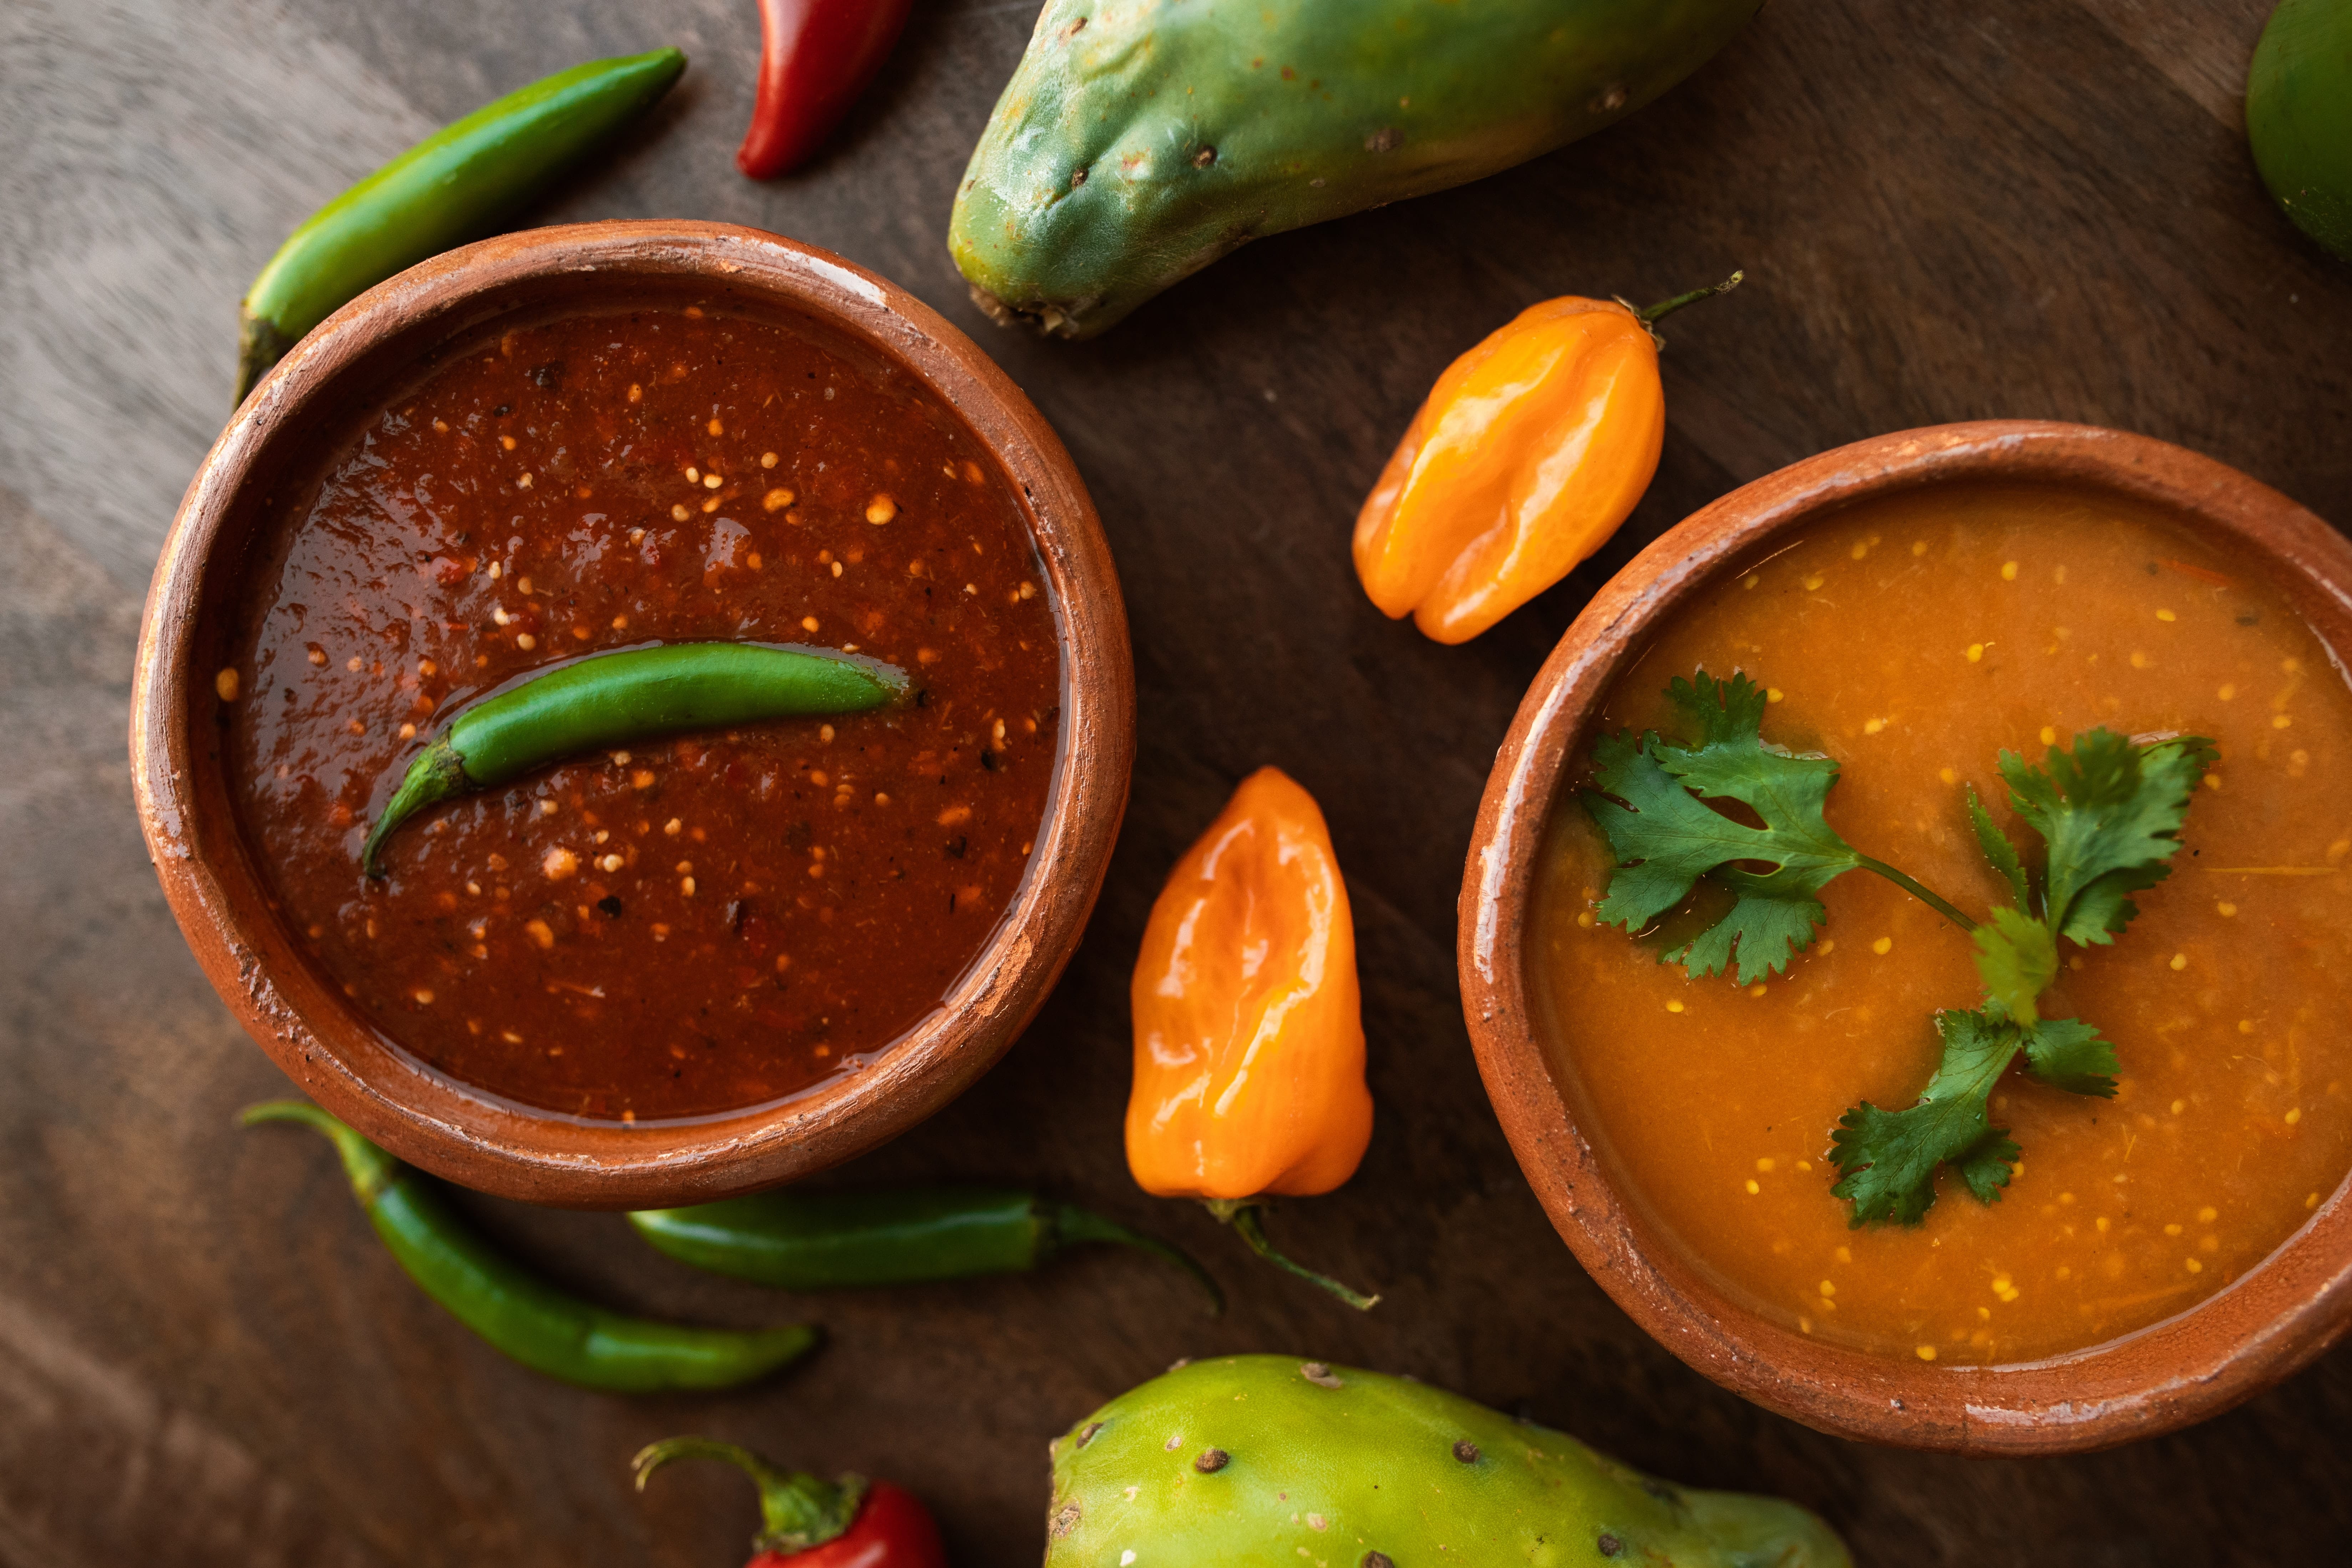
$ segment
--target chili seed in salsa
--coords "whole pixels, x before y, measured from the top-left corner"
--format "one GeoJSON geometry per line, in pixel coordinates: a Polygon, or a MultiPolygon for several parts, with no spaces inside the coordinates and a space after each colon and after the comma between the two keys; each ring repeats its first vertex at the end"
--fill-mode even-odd
{"type": "Polygon", "coordinates": [[[217,677],[239,817],[284,920],[322,973],[388,1040],[423,1064],[499,1098],[593,1119],[647,1120],[710,1114],[782,1098],[864,1062],[931,1011],[980,950],[1020,883],[1042,824],[1058,739],[1059,651],[1043,572],[1013,492],[962,420],[908,375],[816,328],[687,306],[556,319],[447,350],[273,497],[224,670],[217,677]],[[466,704],[576,657],[663,642],[733,639],[856,652],[905,668],[916,696],[897,708],[693,733],[566,761],[505,788],[436,805],[404,827],[383,883],[362,875],[358,847],[409,762],[466,704]]]}

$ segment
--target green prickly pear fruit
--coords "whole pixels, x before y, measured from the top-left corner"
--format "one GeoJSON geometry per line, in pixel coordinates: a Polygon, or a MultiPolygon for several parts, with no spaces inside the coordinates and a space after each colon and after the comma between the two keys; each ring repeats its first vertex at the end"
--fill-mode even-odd
{"type": "Polygon", "coordinates": [[[1045,1568],[1483,1568],[1494,1563],[1557,1568],[1615,1562],[1659,1568],[1852,1568],[1845,1547],[1816,1515],[1779,1499],[1675,1488],[1622,1466],[1570,1437],[1404,1378],[1267,1354],[1186,1363],[1101,1407],[1055,1443],[1045,1568]]]}
{"type": "Polygon", "coordinates": [[[1599,130],[1647,103],[1703,64],[1759,9],[1763,0],[1047,0],[1025,53],[974,150],[956,199],[948,243],[978,302],[1002,321],[1023,318],[1057,336],[1087,337],[1114,323],[1149,298],[1252,239],[1477,180],[1599,130]]]}

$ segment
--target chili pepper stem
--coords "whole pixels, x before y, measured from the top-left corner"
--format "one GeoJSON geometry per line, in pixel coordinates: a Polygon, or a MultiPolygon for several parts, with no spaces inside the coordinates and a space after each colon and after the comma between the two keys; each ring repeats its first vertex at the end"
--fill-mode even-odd
{"type": "Polygon", "coordinates": [[[251,1105],[239,1113],[240,1125],[248,1128],[273,1121],[305,1125],[326,1135],[335,1146],[355,1194],[363,1205],[372,1205],[399,1172],[398,1161],[320,1107],[305,1101],[276,1100],[251,1105]]]}
{"type": "Polygon", "coordinates": [[[1955,906],[1913,878],[1895,868],[1867,856],[1859,857],[1860,867],[1889,880],[1928,905],[1965,931],[1973,931],[1978,924],[1955,906]]]}
{"type": "Polygon", "coordinates": [[[1276,1267],[1316,1286],[1359,1310],[1370,1310],[1381,1298],[1378,1295],[1365,1295],[1328,1276],[1310,1270],[1277,1252],[1266,1239],[1260,1217],[1266,1205],[1263,1199],[1203,1199],[1204,1207],[1222,1223],[1229,1224],[1254,1253],[1276,1267]]]}
{"type": "Polygon", "coordinates": [[[446,735],[430,745],[413,761],[362,849],[362,866],[368,878],[381,879],[384,875],[379,856],[383,844],[404,820],[425,805],[464,794],[473,786],[464,772],[463,760],[446,735]]]}
{"type": "Polygon", "coordinates": [[[733,1465],[753,1479],[760,1494],[763,1528],[753,1542],[755,1551],[803,1552],[840,1535],[853,1523],[868,1485],[862,1477],[845,1475],[834,1484],[804,1472],[785,1472],[740,1446],[701,1437],[687,1436],[659,1440],[640,1450],[630,1462],[636,1489],[642,1491],[654,1471],[680,1458],[711,1459],[733,1465]]]}
{"type": "Polygon", "coordinates": [[[1620,296],[1615,301],[1633,312],[1662,350],[1665,341],[1654,324],[1667,315],[1690,304],[1731,291],[1744,280],[1744,269],[1735,270],[1724,282],[1673,297],[1644,309],[1636,309],[1620,296]]]}
{"type": "Polygon", "coordinates": [[[1125,1245],[1158,1256],[1182,1268],[1200,1284],[1210,1299],[1210,1316],[1222,1316],[1225,1303],[1223,1290],[1202,1265],[1177,1247],[1075,1205],[1056,1205],[1050,1213],[1055,1246],[1084,1242],[1103,1242],[1125,1245]]]}

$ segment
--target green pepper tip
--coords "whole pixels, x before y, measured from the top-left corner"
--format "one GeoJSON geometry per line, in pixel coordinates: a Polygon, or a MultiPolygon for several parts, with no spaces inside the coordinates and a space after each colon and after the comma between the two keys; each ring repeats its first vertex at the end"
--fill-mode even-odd
{"type": "Polygon", "coordinates": [[[530,83],[425,138],[326,204],[289,236],[254,279],[245,298],[237,370],[237,404],[282,353],[344,303],[409,267],[499,228],[561,174],[661,97],[686,68],[683,52],[667,46],[638,55],[593,60],[530,83]]]}
{"type": "Polygon", "coordinates": [[[253,310],[249,302],[240,301],[236,383],[234,406],[240,407],[261,378],[293,345],[296,340],[287,334],[274,321],[253,310]]]}
{"type": "Polygon", "coordinates": [[[464,760],[446,735],[425,749],[413,761],[362,846],[361,860],[366,877],[381,880],[385,875],[381,863],[381,847],[401,823],[425,805],[462,794],[473,786],[464,770],[464,760]]]}

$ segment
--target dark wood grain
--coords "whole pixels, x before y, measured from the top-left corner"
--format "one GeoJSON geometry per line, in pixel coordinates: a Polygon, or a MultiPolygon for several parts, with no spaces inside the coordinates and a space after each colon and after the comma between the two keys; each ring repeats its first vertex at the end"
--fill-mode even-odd
{"type": "Polygon", "coordinates": [[[803,176],[757,187],[731,168],[752,79],[749,1],[8,0],[0,21],[0,1562],[79,1568],[170,1547],[187,1564],[731,1563],[753,1516],[730,1478],[683,1471],[634,1498],[622,1464],[640,1441],[687,1428],[751,1441],[791,1461],[895,1476],[934,1500],[962,1563],[1034,1562],[1042,1540],[1045,1438],[1180,1353],[1287,1350],[1412,1373],[1564,1426],[1633,1461],[1692,1481],[1785,1491],[1825,1511],[1869,1563],[2335,1563],[2352,1529],[2336,1446],[2352,1430],[2352,1359],[2340,1352],[2243,1410],[2171,1438],[2063,1462],[1961,1463],[1820,1438],[1717,1391],[1646,1340],[1583,1277],[1528,1194],[1477,1085],[1454,993],[1452,910],[1477,792],[1523,686],[1592,588],[1664,526],[1739,482],[1822,447],[1906,426],[2002,415],[2110,423],[2207,451],[2345,523],[2352,510],[2352,275],[2297,238],[2260,192],[2232,110],[2263,0],[1782,0],[1685,88],[1601,137],[1475,186],[1253,246],[1088,345],[999,334],[968,307],[941,241],[953,182],[1034,14],[1027,4],[926,5],[849,132],[803,176]],[[1177,1280],[1141,1260],[1083,1256],[1045,1275],[940,1289],[789,1300],[692,1275],[635,1247],[617,1218],[472,1205],[519,1252],[615,1304],[736,1323],[811,1312],[835,1340],[803,1373],[727,1398],[625,1402],[553,1386],[500,1361],[416,1296],[373,1242],[314,1139],[230,1130],[233,1109],[280,1087],[185,957],[140,850],[121,754],[131,650],[146,565],[228,398],[234,299],[289,226],[423,131],[548,69],[669,40],[695,65],[652,133],[573,182],[532,220],[665,215],[754,223],[834,248],[898,280],[979,336],[1062,432],[1093,489],[1126,579],[1144,736],[1128,826],[1085,947],[1034,1029],[970,1096],[840,1180],[973,1176],[1034,1182],[1180,1237],[1214,1262],[1236,1305],[1213,1326],[1177,1280]],[[1120,1159],[1128,970],[1159,878],[1241,774],[1271,761],[1323,800],[1357,906],[1379,1126],[1360,1177],[1337,1196],[1287,1205],[1273,1223],[1304,1259],[1390,1291],[1363,1319],[1252,1267],[1204,1215],[1138,1195],[1120,1159]],[[1352,510],[1429,381],[1449,358],[1530,300],[1561,291],[1658,298],[1737,267],[1748,287],[1673,323],[1665,462],[1634,521],[1573,580],[1469,647],[1440,649],[1370,609],[1347,567],[1352,510]]]}

